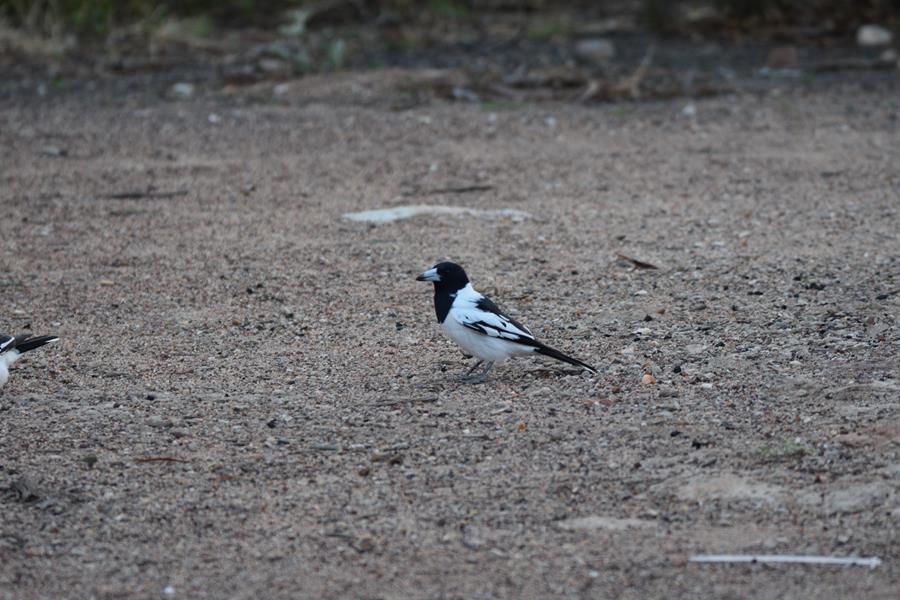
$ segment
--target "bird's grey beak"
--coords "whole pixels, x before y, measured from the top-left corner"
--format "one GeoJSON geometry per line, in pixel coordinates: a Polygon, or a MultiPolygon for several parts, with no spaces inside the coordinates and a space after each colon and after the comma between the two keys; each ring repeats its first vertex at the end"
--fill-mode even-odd
{"type": "Polygon", "coordinates": [[[441,281],[436,268],[433,268],[420,274],[416,279],[418,281],[437,282],[441,281]]]}

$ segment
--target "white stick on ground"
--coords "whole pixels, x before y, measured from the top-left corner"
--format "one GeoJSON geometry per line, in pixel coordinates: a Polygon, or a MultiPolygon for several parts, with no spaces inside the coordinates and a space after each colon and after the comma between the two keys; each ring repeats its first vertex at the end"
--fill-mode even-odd
{"type": "Polygon", "coordinates": [[[690,562],[705,563],[737,563],[748,562],[818,564],[822,565],[863,566],[874,568],[880,565],[882,561],[877,557],[869,557],[865,558],[857,557],[806,556],[802,555],[695,555],[690,557],[690,562]]]}

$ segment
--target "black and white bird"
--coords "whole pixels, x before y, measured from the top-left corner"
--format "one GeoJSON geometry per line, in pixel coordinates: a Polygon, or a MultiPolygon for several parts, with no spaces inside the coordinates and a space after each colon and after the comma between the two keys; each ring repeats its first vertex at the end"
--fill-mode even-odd
{"type": "Polygon", "coordinates": [[[34,337],[27,335],[12,336],[0,334],[0,388],[3,388],[9,379],[9,367],[13,364],[20,358],[22,354],[50,343],[58,341],[59,338],[55,336],[40,336],[34,337]]]}
{"type": "Polygon", "coordinates": [[[453,262],[442,262],[417,276],[418,281],[434,282],[434,300],[437,319],[446,335],[479,361],[468,371],[467,377],[481,364],[486,363],[482,371],[467,380],[472,383],[480,383],[486,380],[495,363],[500,363],[511,357],[536,353],[583,368],[595,373],[595,369],[586,363],[566,355],[536,340],[533,334],[524,326],[502,312],[496,304],[473,288],[463,268],[453,262]]]}

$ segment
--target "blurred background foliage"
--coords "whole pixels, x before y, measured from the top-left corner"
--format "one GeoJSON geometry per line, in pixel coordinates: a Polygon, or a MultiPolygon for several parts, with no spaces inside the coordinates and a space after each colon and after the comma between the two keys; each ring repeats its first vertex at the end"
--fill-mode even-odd
{"type": "Polygon", "coordinates": [[[732,25],[749,28],[772,24],[813,26],[826,21],[833,30],[850,31],[862,23],[874,21],[893,23],[900,12],[900,0],[572,0],[309,0],[305,1],[291,0],[0,0],[0,18],[9,26],[43,36],[75,35],[82,39],[101,39],[120,27],[156,27],[168,19],[194,18],[198,34],[209,33],[214,28],[240,28],[317,27],[354,24],[413,23],[437,19],[475,20],[489,14],[517,12],[527,14],[558,12],[583,13],[593,16],[630,11],[638,15],[649,30],[666,33],[683,29],[683,15],[713,11],[732,25]]]}

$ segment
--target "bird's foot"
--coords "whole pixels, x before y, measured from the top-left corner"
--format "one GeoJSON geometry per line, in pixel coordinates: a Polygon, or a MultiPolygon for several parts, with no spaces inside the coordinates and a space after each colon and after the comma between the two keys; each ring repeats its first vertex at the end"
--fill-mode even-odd
{"type": "Polygon", "coordinates": [[[468,385],[478,385],[487,382],[489,378],[487,374],[478,374],[478,375],[461,379],[461,382],[468,385]]]}
{"type": "Polygon", "coordinates": [[[485,361],[479,361],[473,368],[468,371],[466,375],[461,378],[460,381],[467,384],[477,385],[486,382],[489,374],[494,365],[494,362],[487,362],[484,369],[477,374],[471,375],[472,371],[485,361]]]}
{"type": "Polygon", "coordinates": [[[479,360],[463,374],[458,376],[458,380],[462,382],[466,382],[473,378],[472,374],[479,366],[483,364],[484,360],[479,360]]]}

